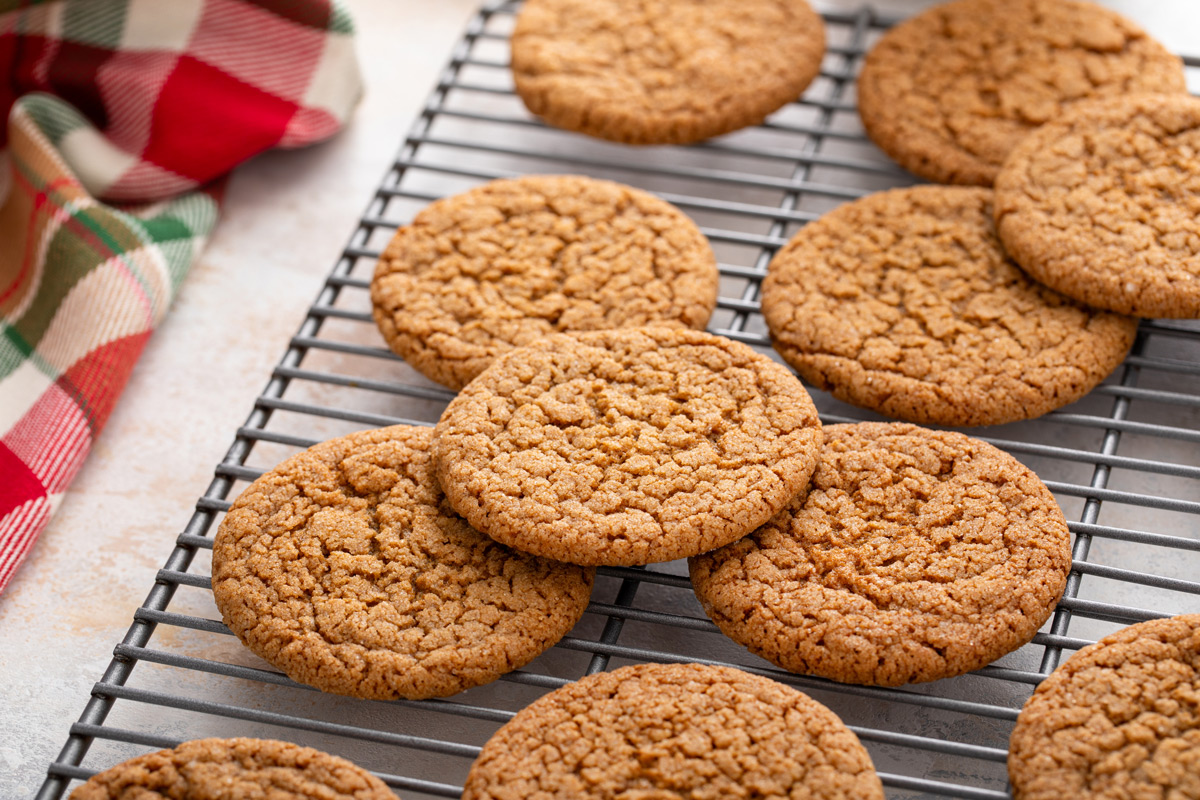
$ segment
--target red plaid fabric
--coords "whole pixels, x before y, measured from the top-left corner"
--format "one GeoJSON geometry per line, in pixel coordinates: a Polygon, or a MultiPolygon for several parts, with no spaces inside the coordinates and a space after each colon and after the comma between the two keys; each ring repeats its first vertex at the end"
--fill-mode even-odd
{"type": "Polygon", "coordinates": [[[110,413],[151,331],[160,321],[217,217],[213,182],[241,162],[269,148],[302,146],[338,131],[362,92],[349,18],[333,0],[0,0],[0,105],[9,117],[3,140],[9,147],[11,174],[0,212],[0,592],[35,542],[110,413]]]}
{"type": "Polygon", "coordinates": [[[338,130],[361,90],[353,58],[350,20],[341,8],[326,0],[60,0],[56,2],[28,2],[0,16],[0,68],[8,78],[0,84],[0,106],[6,114],[17,98],[31,92],[46,92],[69,102],[101,131],[113,149],[102,168],[81,176],[95,195],[114,201],[136,202],[185,192],[224,174],[242,161],[272,146],[295,147],[323,139],[338,130]]]}

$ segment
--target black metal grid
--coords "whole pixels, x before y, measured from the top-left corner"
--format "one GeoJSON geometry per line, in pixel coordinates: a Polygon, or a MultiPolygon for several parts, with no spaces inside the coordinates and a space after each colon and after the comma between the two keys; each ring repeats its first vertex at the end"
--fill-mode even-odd
{"type": "MultiPolygon", "coordinates": [[[[203,496],[55,762],[38,798],[59,798],[72,783],[133,755],[201,736],[253,735],[283,738],[347,756],[376,772],[406,798],[457,797],[468,766],[489,734],[532,699],[587,673],[631,662],[688,660],[735,665],[803,688],[843,717],[869,748],[890,797],[1006,798],[1006,741],[1019,709],[1035,685],[1071,652],[1124,625],[1200,608],[1200,324],[1145,320],[1130,356],[1107,382],[1075,405],[1035,421],[968,431],[1009,451],[1032,467],[1055,493],[1072,523],[1074,565],[1063,602],[1031,644],[968,676],[894,689],[848,686],[780,672],[722,637],[698,608],[681,561],[639,569],[601,568],[589,613],[562,643],[520,672],[445,700],[386,703],[335,697],[295,684],[246,651],[220,622],[209,592],[210,537],[233,495],[282,458],[323,439],[361,428],[404,422],[432,424],[452,394],[417,375],[383,346],[370,317],[367,289],[375,258],[393,231],[428,201],[503,175],[570,172],[612,178],[651,190],[692,214],[715,246],[722,274],[720,302],[709,329],[770,352],[758,306],[759,284],[771,255],[803,224],[851,197],[913,181],[864,140],[855,112],[853,79],[863,52],[891,21],[870,11],[826,15],[830,46],[820,77],[804,95],[761,126],[688,148],[625,148],[546,128],[530,117],[510,90],[507,41],[517,3],[492,4],[471,21],[418,120],[203,496]]],[[[814,392],[825,422],[863,420],[872,416],[814,392]]],[[[1187,58],[1189,77],[1195,84],[1200,59],[1187,58]]]]}

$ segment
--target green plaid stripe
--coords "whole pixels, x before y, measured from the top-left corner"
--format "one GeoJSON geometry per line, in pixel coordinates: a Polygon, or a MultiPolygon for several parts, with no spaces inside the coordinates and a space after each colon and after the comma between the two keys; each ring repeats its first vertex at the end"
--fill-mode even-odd
{"type": "MultiPolygon", "coordinates": [[[[99,204],[72,214],[54,234],[45,259],[56,268],[42,283],[33,302],[21,317],[3,326],[12,351],[0,355],[0,379],[18,367],[23,356],[31,355],[49,328],[64,300],[79,282],[112,257],[128,254],[145,247],[156,246],[164,258],[171,299],[179,288],[187,270],[217,218],[217,207],[212,197],[204,193],[193,193],[171,203],[146,220],[99,204]]],[[[139,284],[151,303],[156,305],[161,298],[153,296],[155,282],[141,274],[135,262],[126,261],[128,272],[139,284]]]]}
{"type": "MultiPolygon", "coordinates": [[[[74,213],[55,231],[45,254],[46,263],[55,267],[51,270],[45,270],[34,301],[19,319],[10,320],[10,326],[27,345],[36,347],[50,326],[59,307],[74,286],[97,266],[114,254],[124,252],[140,245],[139,238],[110,211],[100,205],[74,213]]],[[[49,191],[50,203],[55,193],[49,191]]],[[[36,184],[29,184],[36,191],[36,184]]]]}
{"type": "MultiPolygon", "coordinates": [[[[87,3],[69,3],[64,6],[62,39],[116,50],[119,45],[128,9],[128,0],[92,0],[87,3]]],[[[172,13],[167,2],[162,0],[163,13],[172,13]]]]}
{"type": "Polygon", "coordinates": [[[50,236],[43,257],[45,265],[34,298],[19,317],[2,321],[3,344],[0,348],[0,380],[13,372],[26,359],[31,357],[42,372],[56,379],[55,370],[38,357],[37,349],[67,297],[94,270],[110,260],[152,247],[162,259],[167,285],[163,288],[161,278],[142,274],[142,267],[132,259],[124,259],[124,273],[136,282],[151,308],[164,308],[181,284],[186,271],[217,218],[216,200],[204,192],[188,194],[166,204],[126,210],[73,198],[74,179],[47,149],[67,132],[86,123],[77,112],[51,96],[30,96],[21,101],[13,117],[27,117],[44,136],[43,157],[36,161],[13,158],[14,181],[11,191],[27,193],[35,206],[41,205],[47,214],[43,236],[50,236]],[[170,294],[166,298],[159,296],[164,290],[170,294]]]}
{"type": "Polygon", "coordinates": [[[209,194],[197,193],[187,195],[173,202],[160,213],[148,219],[131,218],[131,223],[141,227],[146,241],[156,243],[163,256],[171,286],[172,297],[177,292],[189,267],[198,253],[205,237],[217,221],[217,205],[209,194]]]}
{"type": "Polygon", "coordinates": [[[22,109],[30,116],[42,134],[57,148],[65,136],[73,130],[91,125],[84,116],[73,107],[50,95],[39,93],[30,93],[21,99],[22,109]]]}
{"type": "Polygon", "coordinates": [[[339,3],[334,3],[332,17],[329,22],[328,30],[333,33],[344,34],[349,35],[354,33],[354,25],[351,17],[348,11],[339,3]]]}
{"type": "MultiPolygon", "coordinates": [[[[33,355],[34,351],[32,346],[21,337],[18,333],[0,319],[0,378],[7,376],[33,355]]],[[[38,363],[39,369],[45,366],[38,363]]]]}

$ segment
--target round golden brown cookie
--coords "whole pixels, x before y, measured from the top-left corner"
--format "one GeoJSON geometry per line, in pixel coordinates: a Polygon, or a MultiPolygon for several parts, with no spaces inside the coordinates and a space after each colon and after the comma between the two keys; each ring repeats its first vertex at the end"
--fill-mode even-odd
{"type": "Polygon", "coordinates": [[[516,91],[530,111],[555,126],[626,144],[679,144],[697,141],[761,122],[770,113],[797,98],[818,74],[825,49],[825,29],[819,16],[802,0],[528,0],[520,12],[511,39],[511,61],[516,91]]]}
{"type": "Polygon", "coordinates": [[[685,214],[651,194],[617,183],[577,176],[529,176],[512,180],[498,180],[429,205],[395,235],[378,262],[371,288],[375,320],[390,347],[426,377],[459,390],[499,355],[549,333],[660,324],[704,328],[715,306],[719,278],[715,257],[705,237],[685,214]]]}
{"type": "Polygon", "coordinates": [[[695,664],[642,664],[592,675],[540,698],[517,714],[488,740],[468,775],[462,800],[588,799],[605,800],[654,800],[716,798],[883,800],[883,789],[865,748],[832,711],[791,687],[735,669],[695,664]]]}
{"type": "Polygon", "coordinates": [[[1134,342],[1138,320],[1085,307],[1031,280],[1005,255],[992,222],[992,191],[982,187],[925,186],[876,193],[840,207],[804,227],[771,261],[763,285],[762,310],[776,348],[807,382],[850,403],[910,422],[956,426],[987,425],[1037,417],[1081,398],[1118,366],[1134,342]]]}
{"type": "Polygon", "coordinates": [[[186,741],[177,747],[133,758],[95,775],[72,792],[69,800],[118,800],[164,798],[172,800],[213,800],[217,798],[269,798],[276,800],[397,800],[396,795],[379,779],[349,761],[314,749],[280,741],[248,738],[210,739],[186,741]]]}
{"type": "Polygon", "coordinates": [[[684,329],[646,328],[555,335],[509,353],[467,386],[447,408],[436,427],[434,447],[439,479],[454,509],[483,532],[512,547],[549,558],[594,565],[635,565],[674,559],[713,549],[743,536],[769,518],[805,486],[814,467],[821,440],[820,422],[806,390],[788,369],[744,345],[711,334],[684,329]]]}
{"type": "Polygon", "coordinates": [[[1029,469],[993,446],[955,432],[934,431],[900,422],[826,426],[826,443],[808,491],[768,523],[739,542],[689,561],[697,599],[724,634],[785,669],[843,682],[891,686],[958,675],[983,666],[1029,641],[1060,599],[1070,565],[1069,533],[1064,517],[1047,488],[1029,469]]]}
{"type": "Polygon", "coordinates": [[[961,0],[936,6],[891,28],[867,53],[857,84],[859,111],[866,131],[879,147],[913,174],[938,182],[990,186],[1010,150],[1032,130],[1059,115],[1067,105],[1086,97],[1123,95],[1132,92],[1184,92],[1186,88],[1182,62],[1138,27],[1114,12],[1091,3],[1068,0],[961,0]]]}
{"type": "Polygon", "coordinates": [[[225,623],[250,649],[295,680],[330,692],[374,699],[423,698],[448,695],[492,680],[523,665],[557,642],[581,616],[590,598],[593,571],[513,552],[474,530],[453,513],[437,485],[429,449],[431,429],[395,425],[330,440],[291,457],[250,485],[233,505],[214,538],[212,591],[225,623]]]}
{"type": "Polygon", "coordinates": [[[1145,94],[1079,104],[1063,117],[1039,129],[1015,149],[996,181],[995,214],[999,236],[1015,261],[1038,280],[1089,305],[1144,317],[1200,318],[1200,99],[1184,95],[1145,94]]]}
{"type": "Polygon", "coordinates": [[[1135,624],[1080,650],[1040,684],[1021,712],[1010,740],[1008,770],[1016,800],[1160,798],[1164,800],[1200,799],[1200,615],[1187,615],[1135,624]]]}

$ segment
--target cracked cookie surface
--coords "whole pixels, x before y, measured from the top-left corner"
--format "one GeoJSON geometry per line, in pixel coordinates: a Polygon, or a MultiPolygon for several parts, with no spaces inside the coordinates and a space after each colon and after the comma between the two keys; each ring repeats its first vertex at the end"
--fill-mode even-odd
{"type": "Polygon", "coordinates": [[[1016,148],[996,181],[995,216],[999,235],[1013,258],[1036,279],[1089,305],[1144,317],[1200,318],[1200,99],[1184,95],[1144,94],[1081,104],[1059,119],[1041,128],[1016,148]]]}
{"type": "Polygon", "coordinates": [[[1021,712],[1010,740],[1008,766],[1015,799],[1029,800],[1153,798],[1157,800],[1200,798],[1200,615],[1186,615],[1135,624],[1078,651],[1040,684],[1021,712]]]}
{"type": "Polygon", "coordinates": [[[630,565],[665,561],[710,550],[745,535],[785,505],[808,482],[820,446],[821,432],[816,410],[800,382],[788,369],[742,344],[707,333],[683,329],[647,328],[555,335],[508,354],[468,385],[448,407],[436,427],[434,447],[439,479],[453,507],[478,529],[517,549],[560,560],[593,565],[630,565]]]}
{"type": "Polygon", "coordinates": [[[859,113],[869,137],[908,171],[935,182],[990,186],[1011,149],[1032,130],[1061,114],[1066,106],[1083,98],[1142,92],[1184,92],[1186,88],[1182,62],[1130,21],[1095,4],[1070,0],[962,0],[934,7],[891,28],[867,54],[857,85],[859,113]]]}
{"type": "Polygon", "coordinates": [[[1029,469],[993,446],[955,432],[935,431],[899,422],[825,426],[826,444],[808,490],[759,530],[724,548],[689,560],[695,594],[721,631],[753,652],[790,671],[851,683],[892,686],[949,677],[977,669],[1028,642],[1052,611],[1064,589],[1070,562],[1068,526],[1050,491],[1029,469]]]}
{"type": "Polygon", "coordinates": [[[521,711],[488,740],[466,779],[463,800],[505,800],[586,798],[600,800],[706,800],[710,798],[844,800],[883,800],[883,788],[866,751],[856,737],[832,711],[791,687],[732,668],[689,664],[643,664],[592,675],[544,696],[521,711]]]}
{"type": "Polygon", "coordinates": [[[763,286],[762,310],[777,351],[811,384],[853,404],[910,422],[956,426],[989,425],[1036,417],[1081,398],[1115,369],[1133,344],[1138,320],[1088,308],[1030,279],[1005,254],[992,224],[992,190],[974,187],[920,186],[881,192],[844,205],[806,226],[772,259],[763,286]]]}
{"type": "Polygon", "coordinates": [[[651,194],[618,183],[578,176],[530,176],[495,181],[429,205],[395,235],[378,261],[371,288],[376,323],[391,348],[430,379],[459,390],[501,354],[549,333],[659,324],[704,328],[715,306],[719,277],[714,253],[698,227],[677,208],[651,194]]]}
{"type": "Polygon", "coordinates": [[[244,738],[212,739],[185,741],[177,747],[132,758],[94,776],[73,791],[69,800],[115,800],[167,798],[174,800],[214,800],[218,798],[268,798],[281,800],[397,800],[397,796],[378,778],[349,761],[314,749],[276,740],[244,738]]]}
{"type": "Polygon", "coordinates": [[[560,639],[580,618],[590,598],[594,571],[510,551],[472,528],[451,510],[436,482],[430,452],[431,429],[395,425],[330,440],[291,457],[252,483],[239,497],[219,527],[213,550],[213,593],[226,625],[254,652],[297,681],[330,692],[374,699],[422,698],[448,695],[492,680],[527,663],[560,639]]]}
{"type": "Polygon", "coordinates": [[[694,142],[761,122],[769,113],[798,98],[818,73],[826,45],[822,19],[802,0],[528,0],[520,11],[511,39],[511,61],[516,91],[530,111],[554,126],[628,144],[678,144],[694,142]]]}

